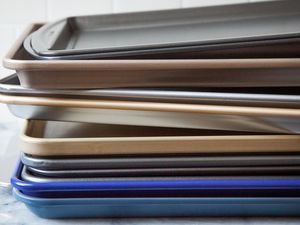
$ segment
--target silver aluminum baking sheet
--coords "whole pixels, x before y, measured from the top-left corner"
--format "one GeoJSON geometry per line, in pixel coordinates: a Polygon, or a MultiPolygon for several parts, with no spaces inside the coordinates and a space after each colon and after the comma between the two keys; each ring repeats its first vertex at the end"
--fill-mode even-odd
{"type": "Polygon", "coordinates": [[[98,123],[109,124],[132,125],[166,127],[191,128],[211,129],[230,130],[261,132],[298,133],[300,132],[300,118],[261,117],[243,116],[218,115],[216,114],[213,115],[196,113],[161,112],[151,111],[141,111],[106,109],[78,108],[57,107],[47,106],[17,105],[10,104],[8,106],[11,112],[16,116],[25,119],[50,120],[98,123]]]}
{"type": "Polygon", "coordinates": [[[42,176],[34,175],[24,166],[21,175],[21,179],[25,181],[34,182],[53,182],[84,181],[112,181],[117,180],[115,181],[128,180],[182,180],[196,180],[194,179],[201,180],[215,180],[222,179],[220,180],[226,179],[230,180],[231,179],[242,179],[240,180],[249,179],[261,179],[265,180],[270,179],[299,179],[299,176],[288,175],[286,176],[229,176],[231,175],[225,176],[206,176],[208,177],[202,176],[184,176],[164,177],[160,176],[156,177],[106,177],[94,178],[96,177],[88,178],[54,178],[42,176]]]}
{"type": "Polygon", "coordinates": [[[8,104],[8,107],[12,114],[20,118],[27,119],[43,120],[66,121],[96,123],[107,124],[130,125],[144,126],[163,127],[189,128],[202,129],[227,130],[271,133],[300,133],[300,117],[279,116],[235,115],[211,114],[199,113],[177,112],[152,111],[140,110],[124,110],[112,109],[90,108],[77,108],[48,106],[24,105],[8,104]]]}
{"type": "Polygon", "coordinates": [[[133,156],[105,157],[106,156],[98,157],[51,157],[53,158],[45,157],[39,157],[21,153],[21,159],[23,164],[29,167],[42,170],[71,170],[94,169],[119,169],[142,168],[177,168],[184,167],[188,168],[201,167],[230,167],[251,166],[255,167],[264,166],[300,166],[300,155],[294,154],[263,155],[259,154],[253,155],[235,155],[231,154],[215,155],[174,155],[158,156],[150,155],[146,157],[133,156]]]}
{"type": "Polygon", "coordinates": [[[113,15],[104,15],[73,17],[68,18],[52,23],[47,24],[33,34],[31,42],[32,47],[38,55],[53,56],[58,56],[95,53],[101,53],[98,57],[102,56],[109,57],[111,53],[115,57],[119,50],[122,56],[143,53],[143,51],[155,51],[162,52],[164,48],[185,47],[194,47],[200,45],[262,40],[291,37],[299,37],[300,30],[299,26],[300,18],[300,5],[298,1],[289,0],[291,1],[276,1],[248,4],[242,4],[199,8],[181,9],[163,11],[136,13],[129,13],[113,15]]]}
{"type": "Polygon", "coordinates": [[[75,98],[96,99],[142,101],[181,103],[234,105],[247,106],[263,106],[300,108],[300,89],[297,87],[271,87],[235,88],[203,88],[193,89],[189,88],[173,89],[167,88],[163,89],[145,88],[104,89],[72,90],[45,90],[26,88],[21,86],[16,73],[1,80],[0,81],[0,93],[26,96],[43,96],[54,97],[75,98]]]}
{"type": "Polygon", "coordinates": [[[140,168],[138,169],[133,167],[129,169],[99,169],[77,170],[43,170],[30,167],[26,167],[33,175],[50,177],[55,178],[82,178],[91,177],[89,178],[98,177],[150,177],[165,176],[169,177],[184,176],[229,176],[227,175],[233,176],[237,175],[239,176],[244,175],[248,176],[267,175],[300,175],[300,166],[284,166],[270,167],[266,166],[258,167],[246,167],[243,166],[239,167],[212,167],[190,168],[140,168]]]}

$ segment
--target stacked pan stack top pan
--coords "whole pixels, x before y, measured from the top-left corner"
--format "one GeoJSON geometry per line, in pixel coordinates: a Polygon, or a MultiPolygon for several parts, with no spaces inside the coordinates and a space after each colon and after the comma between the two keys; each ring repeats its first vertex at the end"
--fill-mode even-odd
{"type": "Polygon", "coordinates": [[[36,214],[44,218],[93,217],[197,216],[300,216],[300,61],[299,57],[300,41],[300,1],[287,0],[234,5],[150,12],[67,18],[53,23],[31,25],[14,45],[4,60],[4,66],[16,70],[15,74],[0,81],[0,101],[7,104],[11,112],[16,116],[28,120],[21,135],[21,159],[11,180],[16,198],[24,203],[36,214]]]}

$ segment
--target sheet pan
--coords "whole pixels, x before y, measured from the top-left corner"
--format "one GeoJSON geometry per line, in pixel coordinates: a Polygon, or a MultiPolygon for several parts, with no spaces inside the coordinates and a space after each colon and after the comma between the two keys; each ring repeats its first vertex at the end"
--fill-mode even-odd
{"type": "MultiPolygon", "coordinates": [[[[253,179],[261,181],[264,180],[270,181],[273,180],[280,180],[280,179],[292,181],[292,180],[296,180],[299,178],[299,174],[292,173],[281,175],[273,175],[275,174],[267,175],[232,175],[230,174],[226,176],[180,176],[182,175],[176,176],[153,176],[155,177],[148,176],[116,177],[111,176],[107,177],[55,177],[45,176],[35,173],[33,173],[25,166],[22,172],[21,177],[22,181],[37,183],[47,183],[52,182],[56,183],[63,182],[113,182],[134,181],[132,182],[139,181],[145,181],[149,182],[154,181],[154,182],[158,181],[164,183],[180,181],[187,182],[185,181],[190,181],[193,183],[194,181],[206,183],[212,181],[222,181],[226,180],[229,184],[231,180],[237,180],[237,186],[239,186],[239,182],[253,179]]],[[[274,186],[271,188],[279,188],[274,186]]],[[[177,189],[173,187],[169,189],[177,189]]],[[[238,187],[235,189],[242,188],[238,187]]],[[[217,189],[219,187],[214,187],[217,189]]]]}
{"type": "Polygon", "coordinates": [[[26,168],[24,167],[20,176],[21,182],[17,180],[13,180],[13,186],[19,186],[23,193],[35,197],[42,197],[53,198],[58,197],[65,198],[104,197],[181,197],[270,197],[274,196],[281,197],[296,197],[300,196],[299,188],[294,185],[300,177],[296,174],[276,175],[234,176],[230,175],[226,176],[183,176],[167,177],[163,176],[149,177],[81,177],[67,178],[49,177],[33,174],[26,168]],[[38,188],[43,186],[44,183],[47,188],[40,190],[38,188]],[[24,185],[33,185],[28,188],[24,188],[24,185]],[[67,187],[67,183],[73,186],[67,187]],[[145,186],[139,186],[143,183],[145,186]],[[111,184],[113,186],[107,187],[111,184]],[[248,187],[243,187],[245,185],[248,187]]]}
{"type": "Polygon", "coordinates": [[[245,132],[231,132],[190,129],[181,129],[129,126],[118,126],[98,124],[45,121],[36,121],[32,120],[27,123],[21,137],[21,150],[25,153],[40,156],[94,155],[142,154],[193,153],[212,153],[263,152],[300,152],[300,135],[283,135],[261,134],[245,132]]]}
{"type": "Polygon", "coordinates": [[[125,51],[94,53],[82,54],[74,55],[52,56],[39,55],[32,48],[31,42],[32,34],[23,41],[23,47],[30,56],[36,59],[43,60],[79,60],[102,59],[180,59],[213,59],[236,58],[242,59],[251,58],[284,58],[299,57],[298,47],[299,48],[299,39],[298,37],[269,40],[251,41],[239,43],[231,43],[207,45],[196,46],[178,47],[129,51],[125,51]],[[280,51],[274,51],[275,47],[280,49],[280,51]]]}
{"type": "Polygon", "coordinates": [[[84,156],[78,157],[70,156],[62,157],[38,157],[21,153],[21,160],[26,166],[43,170],[69,170],[75,169],[79,170],[84,169],[117,169],[140,168],[176,168],[185,167],[189,168],[200,167],[227,167],[234,166],[238,167],[243,166],[296,166],[300,165],[300,155],[296,154],[257,154],[259,153],[251,154],[219,154],[215,155],[209,154],[203,154],[197,155],[193,154],[165,155],[157,156],[151,155],[147,155],[143,157],[136,155],[132,155],[130,156],[124,155],[112,157],[107,156],[97,157],[93,156],[93,157],[84,156]]]}
{"type": "Polygon", "coordinates": [[[201,190],[205,191],[211,189],[215,190],[238,189],[241,191],[245,188],[255,190],[262,189],[271,191],[276,189],[279,190],[299,190],[300,181],[299,180],[299,176],[221,176],[199,177],[159,177],[152,179],[148,179],[144,177],[126,178],[71,178],[59,179],[47,178],[39,176],[35,176],[28,172],[22,163],[17,165],[15,173],[12,178],[12,185],[23,192],[30,192],[65,191],[98,191],[149,190],[165,190],[169,191],[174,190],[201,190]]]}
{"type": "Polygon", "coordinates": [[[22,86],[27,87],[41,89],[75,89],[98,88],[127,87],[250,87],[257,86],[261,87],[268,86],[299,86],[300,80],[299,76],[300,58],[280,58],[273,57],[261,59],[225,59],[163,59],[95,60],[35,60],[26,53],[22,45],[24,40],[28,35],[41,26],[38,24],[33,24],[21,35],[4,59],[4,66],[9,69],[16,70],[22,86]]]}
{"type": "Polygon", "coordinates": [[[125,101],[107,100],[58,98],[43,97],[21,96],[4,94],[0,94],[0,102],[8,104],[10,111],[16,116],[25,119],[47,120],[68,121],[111,124],[167,127],[207,129],[226,130],[235,130],[242,131],[284,133],[299,133],[300,126],[299,121],[300,113],[299,109],[276,108],[260,107],[250,107],[215,105],[191,104],[144,102],[125,101]]]}
{"type": "Polygon", "coordinates": [[[237,105],[242,106],[283,107],[296,108],[300,108],[300,92],[298,87],[277,87],[267,88],[269,87],[255,88],[199,88],[195,89],[187,88],[183,89],[169,88],[164,89],[138,88],[110,89],[99,89],[77,90],[44,90],[25,88],[21,86],[16,74],[0,79],[0,93],[10,95],[32,96],[39,97],[43,96],[52,97],[75,98],[91,99],[114,100],[149,101],[155,102],[178,103],[205,104],[237,105]]]}
{"type": "Polygon", "coordinates": [[[154,178],[159,176],[163,177],[194,176],[201,176],[205,177],[210,176],[235,176],[235,175],[239,176],[244,175],[242,176],[277,175],[300,175],[300,166],[286,166],[270,167],[266,166],[258,167],[247,167],[243,166],[239,167],[205,167],[195,168],[197,167],[189,168],[141,168],[119,169],[91,169],[79,170],[75,169],[65,170],[44,170],[25,166],[32,175],[41,176],[49,178],[83,178],[90,177],[88,178],[103,177],[123,177],[121,178],[130,177],[141,177],[154,178]]]}
{"type": "Polygon", "coordinates": [[[299,198],[280,198],[276,197],[270,198],[68,198],[56,198],[52,199],[32,197],[23,194],[15,188],[13,192],[16,199],[24,203],[36,215],[43,218],[72,218],[77,217],[81,218],[102,217],[156,217],[201,216],[299,216],[300,207],[299,198]]]}
{"type": "Polygon", "coordinates": [[[32,50],[36,52],[40,58],[49,58],[72,59],[96,58],[134,56],[153,54],[192,52],[229,48],[239,48],[258,44],[254,41],[266,41],[260,45],[268,44],[268,41],[290,37],[299,37],[300,31],[298,25],[300,21],[300,4],[296,1],[256,2],[248,5],[240,4],[221,6],[180,9],[150,12],[72,17],[44,25],[29,38],[32,50]]]}
{"type": "Polygon", "coordinates": [[[59,198],[113,197],[181,197],[271,197],[295,197],[300,196],[300,194],[297,182],[298,176],[248,176],[220,177],[212,176],[208,178],[202,177],[168,177],[151,179],[139,178],[115,178],[111,179],[107,178],[95,178],[69,179],[62,182],[52,179],[52,182],[43,182],[46,180],[38,176],[34,176],[24,169],[23,164],[18,164],[14,175],[11,180],[12,186],[26,194],[34,197],[59,198]],[[245,184],[248,188],[243,188],[245,184]]]}
{"type": "Polygon", "coordinates": [[[47,218],[72,218],[77,217],[81,218],[102,217],[156,217],[201,216],[299,216],[300,207],[299,198],[279,198],[275,197],[271,198],[73,198],[69,199],[63,198],[56,198],[52,199],[32,197],[23,194],[15,188],[13,192],[16,199],[22,202],[35,214],[40,217],[47,218]]]}

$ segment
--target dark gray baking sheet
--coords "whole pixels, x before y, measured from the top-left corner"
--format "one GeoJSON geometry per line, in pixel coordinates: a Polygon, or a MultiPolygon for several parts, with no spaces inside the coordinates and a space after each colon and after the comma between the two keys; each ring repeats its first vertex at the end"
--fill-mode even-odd
{"type": "Polygon", "coordinates": [[[260,41],[295,37],[299,37],[300,31],[299,23],[300,21],[300,5],[299,1],[291,0],[289,1],[277,1],[221,6],[171,10],[141,13],[129,13],[113,15],[103,15],[72,17],[45,25],[32,35],[30,44],[33,50],[40,56],[59,56],[63,59],[64,56],[76,55],[80,58],[85,54],[89,54],[94,53],[98,58],[116,56],[122,56],[143,55],[155,52],[160,54],[165,52],[169,53],[181,51],[189,52],[198,48],[205,49],[223,48],[217,44],[233,44],[238,47],[243,47],[243,42],[260,41]]]}
{"type": "Polygon", "coordinates": [[[263,176],[231,176],[230,174],[227,176],[176,176],[170,177],[172,176],[168,176],[162,177],[164,176],[148,177],[140,177],[142,176],[136,177],[101,177],[95,178],[97,177],[88,178],[90,177],[70,178],[57,178],[43,176],[39,175],[36,175],[32,174],[24,165],[24,167],[21,174],[21,179],[25,181],[36,182],[66,182],[71,181],[69,182],[84,181],[112,181],[117,180],[115,181],[128,180],[154,180],[152,179],[159,180],[196,180],[194,179],[201,180],[211,180],[228,179],[226,180],[235,179],[254,179],[256,180],[261,179],[265,180],[272,179],[299,179],[299,176],[290,175],[286,175],[280,176],[282,175],[267,176],[261,175],[263,176]]]}
{"type": "Polygon", "coordinates": [[[296,166],[300,165],[300,155],[295,154],[285,155],[287,154],[269,155],[261,155],[263,154],[249,155],[244,154],[238,155],[229,154],[217,155],[178,155],[156,156],[150,155],[147,157],[129,156],[115,157],[71,157],[38,157],[22,153],[21,158],[22,162],[29,167],[30,167],[42,170],[53,170],[98,169],[119,169],[142,168],[176,168],[185,167],[189,168],[200,167],[231,167],[246,166],[250,167],[269,166],[296,166]]]}
{"type": "Polygon", "coordinates": [[[251,106],[291,107],[296,108],[300,108],[300,88],[296,87],[269,87],[237,88],[167,88],[163,89],[159,88],[134,88],[112,89],[98,89],[76,90],[43,90],[27,88],[22,87],[16,74],[14,74],[0,80],[0,93],[26,96],[43,96],[54,97],[75,98],[98,99],[146,101],[162,102],[183,103],[193,103],[230,105],[251,106]]]}
{"type": "Polygon", "coordinates": [[[46,56],[37,54],[32,48],[31,41],[32,35],[29,35],[24,42],[23,45],[26,51],[33,57],[40,60],[74,60],[97,59],[202,59],[214,59],[237,58],[243,59],[244,58],[285,58],[298,57],[300,56],[299,51],[300,39],[296,37],[292,38],[285,38],[273,40],[247,41],[249,42],[207,45],[171,48],[165,48],[157,50],[152,49],[146,50],[124,51],[120,51],[105,53],[93,53],[72,55],[54,56],[46,56]]]}
{"type": "Polygon", "coordinates": [[[49,177],[56,178],[83,178],[88,177],[92,178],[99,177],[150,177],[165,176],[170,177],[187,176],[234,176],[238,175],[241,176],[274,175],[300,175],[300,166],[284,166],[268,167],[264,166],[258,167],[245,167],[218,167],[186,168],[141,168],[137,169],[133,167],[129,169],[100,169],[78,170],[44,170],[28,167],[27,168],[33,175],[49,177]]]}

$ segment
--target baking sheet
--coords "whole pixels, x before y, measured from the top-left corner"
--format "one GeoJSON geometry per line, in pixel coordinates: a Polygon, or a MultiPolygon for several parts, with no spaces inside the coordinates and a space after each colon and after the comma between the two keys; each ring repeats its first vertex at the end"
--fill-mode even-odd
{"type": "Polygon", "coordinates": [[[81,218],[102,217],[150,217],[199,216],[278,216],[299,216],[300,206],[300,199],[295,197],[285,198],[271,197],[273,198],[183,198],[133,198],[67,198],[39,198],[26,195],[14,188],[13,193],[16,199],[26,204],[31,211],[38,216],[45,218],[73,218],[77,217],[81,218]]]}
{"type": "Polygon", "coordinates": [[[40,24],[33,24],[21,35],[4,59],[4,66],[9,69],[16,70],[22,86],[27,87],[41,89],[73,89],[127,87],[240,87],[291,86],[299,86],[300,81],[299,74],[300,62],[299,58],[280,58],[273,57],[261,59],[225,59],[188,59],[188,57],[184,59],[149,59],[141,60],[137,59],[127,60],[53,60],[49,61],[41,60],[35,60],[26,53],[22,45],[24,40],[28,35],[41,26],[40,24]]]}
{"type": "Polygon", "coordinates": [[[215,198],[220,197],[236,197],[234,198],[243,197],[253,198],[256,197],[300,197],[300,191],[296,189],[275,189],[271,188],[265,189],[227,189],[218,188],[214,189],[192,189],[187,191],[163,189],[164,190],[127,190],[91,191],[46,191],[40,192],[22,191],[22,193],[28,195],[26,196],[45,198],[51,199],[56,198],[126,198],[131,197],[135,198],[142,197],[152,198],[173,197],[180,197],[184,198],[193,197],[211,197],[215,198]]]}
{"type": "Polygon", "coordinates": [[[233,43],[213,44],[209,44],[197,46],[175,47],[142,50],[126,51],[118,51],[108,52],[65,55],[54,56],[52,55],[48,56],[37,54],[33,48],[31,43],[32,33],[23,41],[23,46],[27,53],[31,55],[33,58],[41,60],[75,60],[98,59],[211,59],[237,58],[241,59],[248,58],[284,58],[299,57],[299,37],[287,38],[281,38],[273,40],[264,40],[233,43]],[[274,51],[274,48],[281,50],[279,51],[274,51]]]}
{"type": "Polygon", "coordinates": [[[38,192],[51,191],[87,191],[129,190],[182,190],[201,189],[205,190],[210,189],[242,189],[246,187],[249,189],[264,189],[268,188],[273,189],[284,189],[288,188],[292,190],[299,188],[300,183],[299,176],[230,176],[190,177],[157,177],[149,180],[147,177],[123,178],[47,178],[40,176],[32,175],[21,162],[17,166],[16,171],[12,178],[12,183],[15,188],[24,191],[38,192]]]}
{"type": "Polygon", "coordinates": [[[300,166],[286,166],[270,167],[266,166],[258,167],[217,167],[185,168],[141,168],[119,169],[97,169],[79,170],[75,169],[65,170],[45,170],[29,167],[26,166],[27,170],[34,176],[40,176],[52,178],[83,178],[90,177],[88,178],[103,177],[123,177],[121,178],[130,177],[141,177],[154,178],[159,176],[164,177],[164,176],[169,177],[187,176],[185,177],[194,176],[235,176],[235,175],[239,176],[244,175],[248,176],[269,175],[300,175],[300,166]]]}
{"type": "Polygon", "coordinates": [[[25,119],[71,121],[94,123],[145,126],[206,129],[229,130],[276,133],[300,133],[300,127],[299,120],[300,114],[300,109],[275,108],[261,107],[250,107],[196,104],[163,103],[155,102],[143,102],[127,101],[84,99],[57,98],[8,95],[0,94],[0,102],[8,104],[11,113],[18,117],[25,119]]]}
{"type": "Polygon", "coordinates": [[[248,5],[241,4],[221,6],[180,9],[153,12],[132,13],[74,17],[68,18],[52,23],[47,24],[34,33],[31,38],[31,45],[33,50],[41,56],[59,56],[63,59],[65,55],[77,55],[79,59],[85,54],[97,53],[96,58],[115,56],[139,55],[154,52],[162,53],[167,52],[175,53],[185,47],[187,52],[199,48],[207,49],[214,48],[222,48],[222,45],[215,47],[214,44],[219,44],[234,43],[239,47],[244,47],[242,41],[252,41],[291,37],[299,37],[300,30],[298,25],[300,21],[300,4],[296,1],[284,1],[282,2],[261,2],[248,5]]]}
{"type": "Polygon", "coordinates": [[[176,168],[185,167],[189,168],[200,167],[227,167],[234,166],[238,167],[243,166],[296,166],[300,165],[300,155],[296,154],[276,154],[278,155],[270,154],[269,155],[263,154],[219,154],[215,155],[207,154],[197,155],[193,154],[175,155],[164,155],[158,156],[150,155],[142,157],[137,155],[127,156],[127,155],[111,157],[107,156],[97,157],[93,156],[93,157],[84,156],[78,157],[70,156],[62,157],[38,157],[21,153],[21,160],[26,166],[43,170],[67,170],[78,169],[76,170],[85,169],[118,169],[141,168],[176,168]]]}
{"type": "Polygon", "coordinates": [[[21,137],[21,148],[24,153],[41,156],[84,155],[107,155],[130,154],[146,154],[189,153],[211,153],[258,152],[300,152],[300,135],[283,135],[261,134],[245,132],[201,130],[195,129],[179,129],[155,127],[146,127],[96,124],[63,122],[45,121],[36,121],[32,120],[27,123],[21,137]]]}
{"type": "Polygon", "coordinates": [[[33,96],[39,97],[42,96],[54,97],[73,98],[116,100],[147,101],[174,103],[208,104],[235,105],[246,106],[279,107],[289,107],[300,108],[300,92],[298,87],[284,87],[240,88],[203,88],[193,89],[189,88],[179,89],[174,88],[158,89],[145,88],[103,89],[75,90],[40,90],[21,87],[16,73],[0,80],[0,93],[10,95],[33,96]]]}
{"type": "MultiPolygon", "coordinates": [[[[230,174],[226,176],[180,176],[182,175],[176,176],[157,176],[151,177],[151,176],[121,177],[78,177],[55,177],[45,176],[29,171],[26,165],[23,170],[20,178],[24,181],[37,183],[42,182],[42,183],[49,182],[92,182],[121,181],[119,182],[128,181],[154,181],[167,182],[172,181],[170,182],[183,181],[199,181],[210,182],[210,180],[217,181],[226,180],[230,183],[231,180],[249,180],[253,179],[258,180],[278,180],[282,179],[287,180],[297,180],[300,176],[297,174],[291,173],[283,175],[248,175],[242,176],[244,175],[238,175],[240,176],[230,174]]],[[[275,186],[271,188],[276,188],[275,186]]],[[[216,189],[219,187],[215,187],[216,189]]]]}
{"type": "Polygon", "coordinates": [[[74,197],[78,198],[95,197],[163,197],[169,196],[178,197],[246,197],[271,197],[275,196],[282,197],[293,197],[300,196],[299,187],[298,176],[229,176],[193,177],[169,177],[149,179],[143,178],[102,178],[66,179],[62,182],[56,179],[52,182],[47,182],[41,177],[32,175],[24,168],[23,164],[18,164],[14,175],[11,180],[12,185],[23,193],[27,195],[39,197],[53,198],[57,197],[64,198],[70,198],[74,197]],[[27,178],[32,181],[26,181],[27,178]]]}

